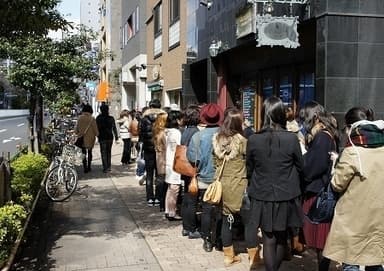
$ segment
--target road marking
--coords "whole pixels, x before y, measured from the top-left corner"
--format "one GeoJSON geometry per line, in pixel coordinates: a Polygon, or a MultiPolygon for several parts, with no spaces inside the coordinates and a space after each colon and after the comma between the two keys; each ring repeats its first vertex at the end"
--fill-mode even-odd
{"type": "Polygon", "coordinates": [[[20,140],[22,138],[18,137],[12,137],[9,139],[14,140],[20,140]]]}
{"type": "Polygon", "coordinates": [[[3,140],[3,144],[6,143],[13,141],[19,140],[23,138],[17,137],[10,137],[9,139],[5,139],[3,140]]]}
{"type": "Polygon", "coordinates": [[[0,133],[3,132],[7,131],[7,129],[2,129],[1,128],[0,133]]]}
{"type": "Polygon", "coordinates": [[[5,139],[4,139],[2,143],[4,144],[5,143],[11,142],[13,140],[5,139]]]}
{"type": "Polygon", "coordinates": [[[20,127],[25,125],[25,123],[20,123],[22,124],[18,124],[17,127],[20,127]]]}

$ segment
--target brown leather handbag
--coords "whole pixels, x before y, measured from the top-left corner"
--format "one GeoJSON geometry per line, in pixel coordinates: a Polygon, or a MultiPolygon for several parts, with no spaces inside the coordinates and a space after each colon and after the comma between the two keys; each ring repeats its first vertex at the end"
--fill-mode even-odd
{"type": "Polygon", "coordinates": [[[192,165],[187,158],[186,154],[187,150],[187,146],[183,145],[177,145],[176,148],[173,166],[173,170],[178,173],[186,176],[193,177],[196,175],[196,168],[192,166],[192,165]]]}

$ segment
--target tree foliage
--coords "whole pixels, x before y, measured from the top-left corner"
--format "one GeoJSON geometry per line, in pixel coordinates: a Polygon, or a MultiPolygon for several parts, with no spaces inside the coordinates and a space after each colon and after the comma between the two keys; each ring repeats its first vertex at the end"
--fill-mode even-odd
{"type": "Polygon", "coordinates": [[[12,38],[26,36],[42,36],[47,34],[49,29],[50,30],[66,29],[70,25],[68,23],[56,9],[57,6],[62,0],[2,0],[0,6],[0,37],[12,38]]]}
{"type": "Polygon", "coordinates": [[[96,60],[90,58],[85,55],[89,41],[89,36],[85,31],[79,34],[70,36],[61,41],[54,41],[45,37],[31,37],[9,41],[5,39],[0,39],[0,56],[6,57],[12,59],[14,63],[10,70],[9,80],[12,84],[30,92],[31,97],[42,95],[45,102],[54,102],[57,98],[58,93],[63,92],[74,94],[80,83],[73,78],[93,80],[97,78],[97,74],[93,70],[96,60]]]}

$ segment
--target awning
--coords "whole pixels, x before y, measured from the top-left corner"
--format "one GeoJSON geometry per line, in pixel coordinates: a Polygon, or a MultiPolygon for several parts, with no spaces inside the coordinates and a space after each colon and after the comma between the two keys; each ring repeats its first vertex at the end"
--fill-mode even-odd
{"type": "Polygon", "coordinates": [[[108,82],[106,81],[102,81],[98,86],[98,92],[97,90],[96,100],[100,102],[105,101],[107,101],[109,94],[109,89],[108,82]]]}

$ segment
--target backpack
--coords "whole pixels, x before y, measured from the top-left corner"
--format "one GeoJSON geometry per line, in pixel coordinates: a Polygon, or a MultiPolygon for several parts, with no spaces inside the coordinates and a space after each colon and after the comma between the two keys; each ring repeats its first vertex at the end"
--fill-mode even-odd
{"type": "Polygon", "coordinates": [[[136,118],[134,118],[131,122],[129,128],[129,130],[132,136],[137,136],[139,135],[139,131],[138,122],[136,118]]]}

